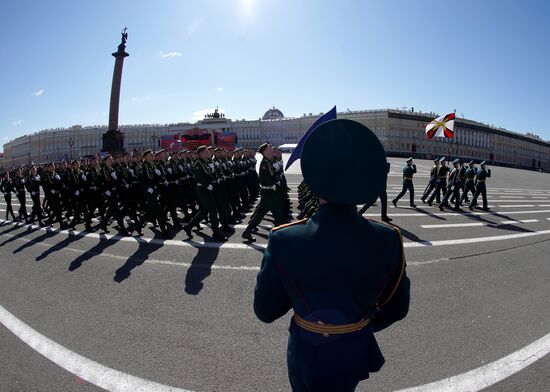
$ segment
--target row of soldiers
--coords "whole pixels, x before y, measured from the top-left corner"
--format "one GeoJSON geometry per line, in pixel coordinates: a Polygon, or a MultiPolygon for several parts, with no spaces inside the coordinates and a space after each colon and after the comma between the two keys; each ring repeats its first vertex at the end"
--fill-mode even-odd
{"type": "MultiPolygon", "coordinates": [[[[255,151],[242,149],[231,151],[221,148],[201,146],[195,151],[184,151],[172,154],[164,150],[154,153],[150,150],[132,156],[125,154],[115,156],[107,155],[101,161],[97,158],[17,168],[0,174],[0,188],[6,203],[6,218],[31,223],[37,222],[41,225],[58,222],[62,228],[75,228],[76,224],[84,222],[86,231],[92,231],[92,219],[97,215],[101,227],[106,233],[112,217],[117,222],[121,234],[126,235],[133,231],[142,236],[142,227],[149,222],[160,228],[163,238],[170,237],[167,226],[168,216],[172,221],[172,227],[178,230],[183,228],[188,236],[192,239],[192,229],[201,230],[201,222],[210,223],[215,241],[226,241],[226,236],[234,232],[232,225],[240,222],[264,188],[256,171],[255,151]],[[16,195],[19,205],[17,218],[12,206],[12,194],[16,195]],[[28,214],[26,206],[27,191],[32,198],[32,212],[28,214]],[[183,213],[183,227],[178,216],[178,210],[183,213]],[[131,227],[126,226],[125,217],[131,218],[131,227]]],[[[268,161],[281,169],[268,171],[274,179],[274,184],[281,184],[283,176],[281,153],[270,147],[268,161]]],[[[276,208],[276,220],[285,221],[290,213],[290,202],[285,180],[286,197],[280,196],[280,209],[276,208]]],[[[249,233],[253,231],[266,213],[258,207],[252,217],[249,233]]]]}
{"type": "MultiPolygon", "coordinates": [[[[430,180],[421,198],[422,202],[432,207],[434,199],[442,212],[445,207],[451,208],[449,203],[455,204],[452,208],[455,211],[461,211],[460,207],[467,203],[470,210],[477,206],[478,197],[482,195],[483,205],[482,210],[488,211],[486,184],[486,179],[491,177],[491,170],[487,168],[486,161],[482,161],[479,168],[475,168],[475,164],[473,160],[467,164],[459,159],[453,159],[452,164],[452,169],[447,166],[447,157],[442,157],[434,160],[434,165],[430,173],[430,180]],[[472,196],[472,201],[467,197],[470,192],[472,196]]],[[[412,157],[406,159],[406,164],[403,168],[403,180],[401,192],[392,200],[392,204],[397,208],[397,202],[409,191],[409,205],[414,208],[418,207],[414,202],[414,190],[413,177],[418,172],[412,157]]],[[[319,205],[319,198],[313,194],[306,183],[302,182],[298,188],[298,209],[300,210],[299,219],[310,217],[316,212],[319,205]]],[[[380,196],[381,206],[381,219],[386,222],[392,222],[387,213],[387,195],[385,189],[380,196]]],[[[369,206],[363,206],[358,212],[364,213],[369,206]]],[[[389,174],[389,165],[387,161],[386,167],[389,174]]]]}

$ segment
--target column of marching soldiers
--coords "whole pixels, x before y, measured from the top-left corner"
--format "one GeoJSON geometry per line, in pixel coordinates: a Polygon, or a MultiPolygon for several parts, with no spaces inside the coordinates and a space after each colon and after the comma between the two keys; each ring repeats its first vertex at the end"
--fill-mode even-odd
{"type": "Polygon", "coordinates": [[[87,231],[93,231],[92,220],[97,217],[102,230],[107,234],[112,218],[117,222],[120,234],[127,235],[134,231],[141,237],[143,227],[148,223],[160,228],[162,238],[170,238],[170,231],[167,223],[170,219],[173,230],[184,230],[190,240],[193,236],[193,230],[201,231],[201,222],[211,225],[214,241],[224,241],[236,231],[231,225],[240,223],[260,195],[260,200],[243,235],[245,239],[252,241],[258,225],[267,213],[271,210],[276,226],[291,221],[291,203],[283,170],[282,155],[277,149],[265,143],[258,150],[263,155],[259,175],[256,170],[255,151],[246,149],[232,150],[203,146],[194,151],[185,150],[171,154],[164,150],[154,153],[150,150],[132,156],[125,154],[95,158],[14,168],[0,174],[0,188],[6,203],[6,218],[28,223],[38,222],[40,226],[58,223],[62,229],[69,228],[75,230],[77,224],[83,222],[87,231]],[[16,218],[12,205],[12,192],[17,197],[19,204],[18,214],[16,218]],[[26,206],[27,191],[32,201],[32,208],[29,215],[26,206]],[[178,210],[183,214],[183,220],[178,215],[178,210]],[[125,217],[131,218],[127,225],[125,217]]]}
{"type": "MultiPolygon", "coordinates": [[[[466,162],[458,158],[452,161],[452,169],[448,166],[446,157],[434,159],[434,164],[430,172],[430,179],[422,195],[421,200],[424,204],[433,205],[434,199],[441,211],[448,207],[457,212],[462,211],[461,207],[468,203],[468,207],[472,212],[477,206],[478,198],[481,194],[483,203],[482,210],[488,211],[486,179],[491,177],[491,170],[487,168],[486,161],[480,162],[480,167],[476,168],[474,161],[466,162]],[[472,193],[472,200],[468,198],[468,193],[472,193]],[[454,204],[451,208],[449,202],[454,204]]],[[[418,172],[412,157],[406,159],[406,164],[403,168],[403,180],[401,192],[392,200],[392,204],[397,208],[397,202],[409,190],[409,205],[413,208],[418,208],[414,202],[414,192],[413,177],[418,172]]],[[[299,218],[310,217],[317,210],[319,203],[319,198],[310,191],[306,183],[302,182],[299,187],[299,203],[298,207],[301,211],[299,218]]],[[[392,219],[387,214],[387,194],[385,190],[380,196],[382,206],[381,211],[381,219],[389,223],[392,219]]],[[[358,211],[363,214],[369,206],[365,206],[358,211]]],[[[389,174],[389,162],[386,168],[389,174]]]]}

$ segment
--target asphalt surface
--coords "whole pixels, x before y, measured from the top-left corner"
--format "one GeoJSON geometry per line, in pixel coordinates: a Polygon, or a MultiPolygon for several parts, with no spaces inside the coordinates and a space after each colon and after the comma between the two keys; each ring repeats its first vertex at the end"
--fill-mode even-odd
{"type": "MultiPolygon", "coordinates": [[[[226,245],[221,246],[210,241],[208,227],[191,243],[181,231],[170,241],[163,241],[152,228],[145,229],[144,240],[119,238],[113,225],[110,237],[96,233],[68,232],[2,222],[0,228],[0,305],[39,333],[86,358],[125,373],[156,382],[193,391],[288,391],[286,355],[289,315],[268,326],[255,319],[252,308],[255,279],[271,223],[266,219],[253,247],[241,243],[242,226],[238,226],[226,245]]],[[[391,391],[424,384],[469,371],[511,354],[550,332],[550,175],[494,166],[487,185],[492,212],[456,213],[422,205],[419,199],[428,179],[431,161],[417,161],[419,173],[415,178],[417,210],[408,208],[408,194],[389,213],[404,234],[409,275],[412,283],[412,300],[409,317],[376,335],[387,362],[382,370],[360,384],[358,391],[391,391]]],[[[92,391],[101,390],[45,359],[0,324],[0,391],[92,391]]],[[[490,391],[550,391],[549,355],[486,390],[490,391]]],[[[391,158],[392,168],[388,182],[389,201],[400,189],[402,160],[391,158]]],[[[301,177],[296,163],[286,175],[294,196],[301,177]]],[[[379,220],[379,204],[367,210],[366,217],[379,220]]],[[[0,203],[0,217],[4,217],[5,204],[0,203]]]]}

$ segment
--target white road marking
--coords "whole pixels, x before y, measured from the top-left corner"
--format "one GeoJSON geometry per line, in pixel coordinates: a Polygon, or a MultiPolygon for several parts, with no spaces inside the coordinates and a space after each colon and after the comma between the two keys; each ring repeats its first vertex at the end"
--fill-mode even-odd
{"type": "MultiPolygon", "coordinates": [[[[503,213],[507,215],[516,214],[534,214],[545,213],[550,212],[550,210],[531,210],[529,211],[504,211],[500,212],[496,211],[488,212],[476,212],[464,211],[459,213],[431,212],[427,211],[422,213],[392,213],[390,217],[429,217],[430,215],[441,216],[463,216],[472,215],[476,216],[481,215],[492,215],[496,214],[503,213]]],[[[362,216],[371,217],[377,217],[381,215],[378,213],[366,213],[362,216]]]]}
{"type": "Polygon", "coordinates": [[[529,223],[540,222],[536,219],[530,219],[528,220],[504,220],[499,222],[491,223],[482,222],[470,223],[445,224],[439,224],[419,225],[423,228],[428,229],[438,228],[436,229],[445,228],[469,227],[491,226],[500,225],[505,225],[523,223],[529,223]]]}
{"type": "Polygon", "coordinates": [[[403,389],[395,392],[477,392],[509,377],[525,368],[550,353],[550,333],[541,338],[513,353],[505,357],[467,372],[440,380],[435,382],[415,387],[403,389]]]}
{"type": "Polygon", "coordinates": [[[526,197],[520,196],[501,196],[501,198],[514,198],[519,199],[523,199],[526,197]]]}
{"type": "Polygon", "coordinates": [[[535,205],[531,204],[528,204],[524,205],[501,205],[497,206],[500,208],[520,208],[535,207],[535,205]]]}
{"type": "MultiPolygon", "coordinates": [[[[43,231],[89,238],[108,239],[127,242],[146,243],[174,246],[201,248],[232,249],[245,250],[265,250],[267,243],[254,243],[250,244],[246,243],[214,242],[202,242],[190,240],[186,241],[156,239],[158,238],[128,237],[124,236],[82,232],[70,230],[63,230],[52,228],[46,228],[33,225],[16,223],[0,219],[0,223],[6,223],[17,226],[28,227],[43,231]]],[[[404,248],[415,247],[428,247],[458,245],[472,243],[489,242],[515,239],[550,234],[550,230],[496,236],[479,237],[460,239],[431,241],[427,240],[415,241],[408,241],[404,242],[404,248]]]]}
{"type": "Polygon", "coordinates": [[[168,386],[160,384],[124,373],[100,364],[68,349],[36,331],[22,321],[17,318],[0,305],[0,322],[17,337],[26,344],[46,358],[67,371],[87,381],[92,384],[109,391],[126,392],[191,392],[191,391],[168,386]]]}

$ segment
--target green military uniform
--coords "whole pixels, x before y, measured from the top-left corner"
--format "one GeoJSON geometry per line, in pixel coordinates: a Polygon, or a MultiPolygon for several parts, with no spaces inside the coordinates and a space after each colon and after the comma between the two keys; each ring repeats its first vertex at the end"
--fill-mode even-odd
{"type": "Polygon", "coordinates": [[[273,229],[263,258],[254,294],[254,312],[261,321],[269,323],[283,316],[292,308],[294,314],[290,324],[287,357],[290,384],[294,392],[353,392],[358,383],[382,367],[384,360],[374,334],[406,316],[409,307],[410,285],[406,272],[402,238],[398,228],[365,219],[357,213],[356,204],[372,205],[386,184],[385,153],[381,144],[371,131],[359,123],[349,120],[333,120],[321,124],[306,138],[301,155],[302,173],[311,190],[324,200],[315,214],[309,219],[296,222],[273,229]],[[334,160],[327,160],[324,154],[327,149],[339,152],[334,160]],[[367,173],[366,182],[356,180],[367,173]],[[358,162],[356,156],[366,157],[358,162]]]}
{"type": "MultiPolygon", "coordinates": [[[[141,177],[141,183],[144,190],[145,212],[145,216],[142,222],[149,221],[155,224],[158,222],[162,235],[166,238],[168,237],[168,233],[166,229],[166,215],[159,201],[160,191],[159,187],[164,186],[164,180],[162,176],[162,172],[150,162],[144,161],[142,166],[141,177]]],[[[144,152],[144,157],[152,152],[149,151],[144,152]]]]}
{"type": "Polygon", "coordinates": [[[447,158],[443,157],[439,159],[441,165],[437,172],[436,182],[436,186],[433,192],[428,201],[428,205],[432,205],[433,201],[436,197],[439,198],[442,192],[444,196],[447,192],[447,174],[450,169],[446,165],[446,159],[447,158]]]}
{"type": "Polygon", "coordinates": [[[416,165],[412,164],[412,156],[407,160],[407,164],[403,168],[403,184],[401,192],[392,200],[393,205],[397,208],[397,203],[400,198],[409,190],[410,196],[410,207],[417,207],[414,203],[414,194],[413,175],[417,172],[416,165]]]}
{"type": "MultiPolygon", "coordinates": [[[[261,188],[260,195],[261,199],[254,212],[246,229],[243,233],[243,238],[252,241],[251,233],[262,220],[269,211],[272,213],[275,221],[274,225],[277,226],[288,222],[288,219],[284,212],[284,207],[279,189],[281,185],[277,172],[278,163],[265,157],[260,164],[259,174],[260,188],[261,188]]],[[[269,147],[267,145],[263,145],[260,149],[269,147]]]]}
{"type": "Polygon", "coordinates": [[[486,179],[491,176],[491,170],[485,167],[486,162],[484,161],[480,163],[481,167],[477,169],[476,174],[476,182],[475,180],[476,191],[471,203],[470,202],[469,209],[472,210],[477,204],[477,200],[480,194],[482,195],[483,203],[483,210],[487,211],[489,210],[487,202],[486,179]]]}
{"type": "Polygon", "coordinates": [[[467,199],[468,192],[471,192],[473,198],[475,195],[475,184],[474,180],[475,178],[476,170],[474,166],[474,162],[470,160],[469,165],[470,166],[466,169],[465,174],[465,178],[464,191],[460,201],[461,206],[463,202],[468,202],[468,197],[467,199]]]}

